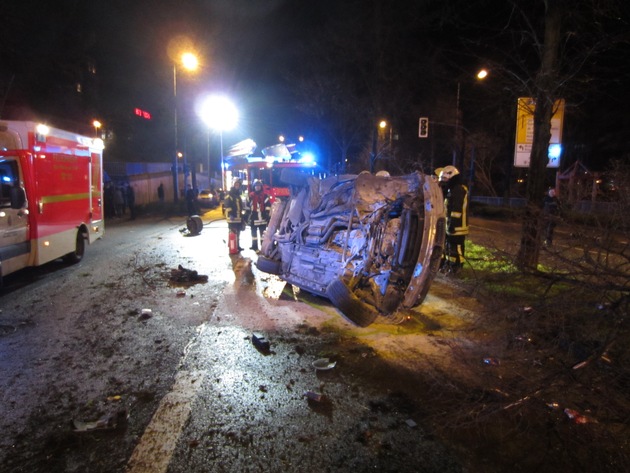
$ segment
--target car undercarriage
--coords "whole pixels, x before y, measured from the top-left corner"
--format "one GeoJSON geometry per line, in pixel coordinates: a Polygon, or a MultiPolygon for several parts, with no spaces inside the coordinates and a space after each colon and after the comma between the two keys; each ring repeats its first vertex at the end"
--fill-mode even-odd
{"type": "Polygon", "coordinates": [[[419,305],[424,299],[438,268],[443,249],[445,228],[442,191],[433,177],[419,173],[395,177],[365,172],[358,175],[343,175],[320,179],[297,173],[282,175],[291,190],[289,199],[275,201],[269,225],[265,234],[256,267],[262,271],[278,275],[281,279],[304,290],[330,299],[344,317],[356,325],[364,327],[380,320],[395,323],[404,319],[403,310],[419,305]]]}

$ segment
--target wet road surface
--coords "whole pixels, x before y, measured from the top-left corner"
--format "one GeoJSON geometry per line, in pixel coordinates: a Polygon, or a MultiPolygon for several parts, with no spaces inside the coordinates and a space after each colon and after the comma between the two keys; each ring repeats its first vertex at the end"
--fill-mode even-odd
{"type": "MultiPolygon", "coordinates": [[[[116,222],[107,229],[105,239],[90,246],[82,264],[69,267],[58,264],[30,271],[12,281],[0,300],[0,325],[13,328],[0,336],[2,363],[2,472],[78,471],[107,472],[285,471],[463,471],[454,454],[443,447],[423,422],[423,407],[413,395],[424,384],[418,368],[430,358],[440,358],[442,349],[413,326],[376,325],[368,330],[352,327],[323,299],[295,292],[251,266],[256,254],[250,251],[231,257],[227,254],[225,222],[207,213],[202,233],[186,237],[182,219],[144,219],[116,222]],[[169,277],[179,265],[209,277],[205,283],[186,285],[172,284],[169,277]],[[77,433],[78,424],[106,418],[106,427],[77,433]],[[270,351],[259,351],[251,342],[255,331],[270,341],[270,351]],[[312,362],[325,357],[337,363],[330,371],[315,371],[312,362]],[[307,390],[322,396],[318,401],[306,398],[307,390]]],[[[439,296],[430,296],[425,318],[444,313],[446,302],[439,296]]]]}

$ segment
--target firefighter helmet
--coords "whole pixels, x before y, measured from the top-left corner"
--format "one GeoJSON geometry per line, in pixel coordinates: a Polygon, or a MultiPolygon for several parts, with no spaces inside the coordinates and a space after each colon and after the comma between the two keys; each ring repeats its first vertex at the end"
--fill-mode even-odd
{"type": "Polygon", "coordinates": [[[242,185],[242,181],[239,177],[233,179],[232,186],[234,187],[238,184],[239,186],[242,185]]]}
{"type": "Polygon", "coordinates": [[[263,187],[263,184],[261,180],[259,179],[255,179],[253,182],[252,187],[255,188],[257,186],[263,187]]]}
{"type": "Polygon", "coordinates": [[[453,177],[459,174],[458,170],[455,166],[449,165],[442,168],[436,169],[435,173],[439,178],[439,182],[447,182],[453,177]]]}

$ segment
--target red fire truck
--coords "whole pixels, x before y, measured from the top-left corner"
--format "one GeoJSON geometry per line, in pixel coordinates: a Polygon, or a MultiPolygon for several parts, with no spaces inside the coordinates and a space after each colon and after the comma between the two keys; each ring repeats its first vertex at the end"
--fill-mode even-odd
{"type": "Polygon", "coordinates": [[[240,177],[243,181],[244,186],[249,191],[253,190],[251,187],[254,180],[258,179],[262,181],[264,190],[273,200],[279,197],[289,197],[289,189],[287,184],[281,181],[280,177],[282,170],[287,168],[296,169],[307,174],[319,175],[319,170],[316,164],[310,162],[286,161],[263,158],[250,157],[238,162],[229,163],[226,173],[226,184],[229,190],[233,178],[240,177]]]}
{"type": "Polygon", "coordinates": [[[38,266],[62,257],[71,264],[82,260],[86,242],[91,243],[103,235],[104,227],[102,201],[102,159],[103,145],[102,140],[87,137],[28,121],[0,121],[0,278],[28,266],[38,266]]]}
{"type": "MultiPolygon", "coordinates": [[[[264,157],[238,156],[233,153],[227,158],[225,179],[227,190],[231,187],[232,180],[237,177],[241,178],[245,189],[252,191],[252,182],[257,179],[262,181],[265,192],[271,197],[272,201],[278,197],[289,197],[289,188],[287,183],[282,181],[280,177],[283,169],[294,169],[302,173],[325,178],[325,173],[310,155],[302,155],[290,151],[296,146],[280,144],[263,149],[264,157]]],[[[244,148],[239,142],[235,147],[244,148]]]]}

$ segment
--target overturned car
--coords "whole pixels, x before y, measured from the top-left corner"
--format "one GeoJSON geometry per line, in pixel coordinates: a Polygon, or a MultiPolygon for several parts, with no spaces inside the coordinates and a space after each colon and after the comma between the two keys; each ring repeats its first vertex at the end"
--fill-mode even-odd
{"type": "Polygon", "coordinates": [[[368,326],[379,318],[395,323],[402,321],[399,309],[417,306],[423,301],[438,270],[444,242],[445,224],[443,196],[438,184],[431,176],[418,173],[395,177],[364,172],[358,175],[343,175],[320,179],[286,170],[281,177],[291,188],[290,198],[274,202],[269,224],[256,265],[259,270],[276,275],[289,283],[309,292],[327,297],[348,320],[361,327],[368,326]]]}

